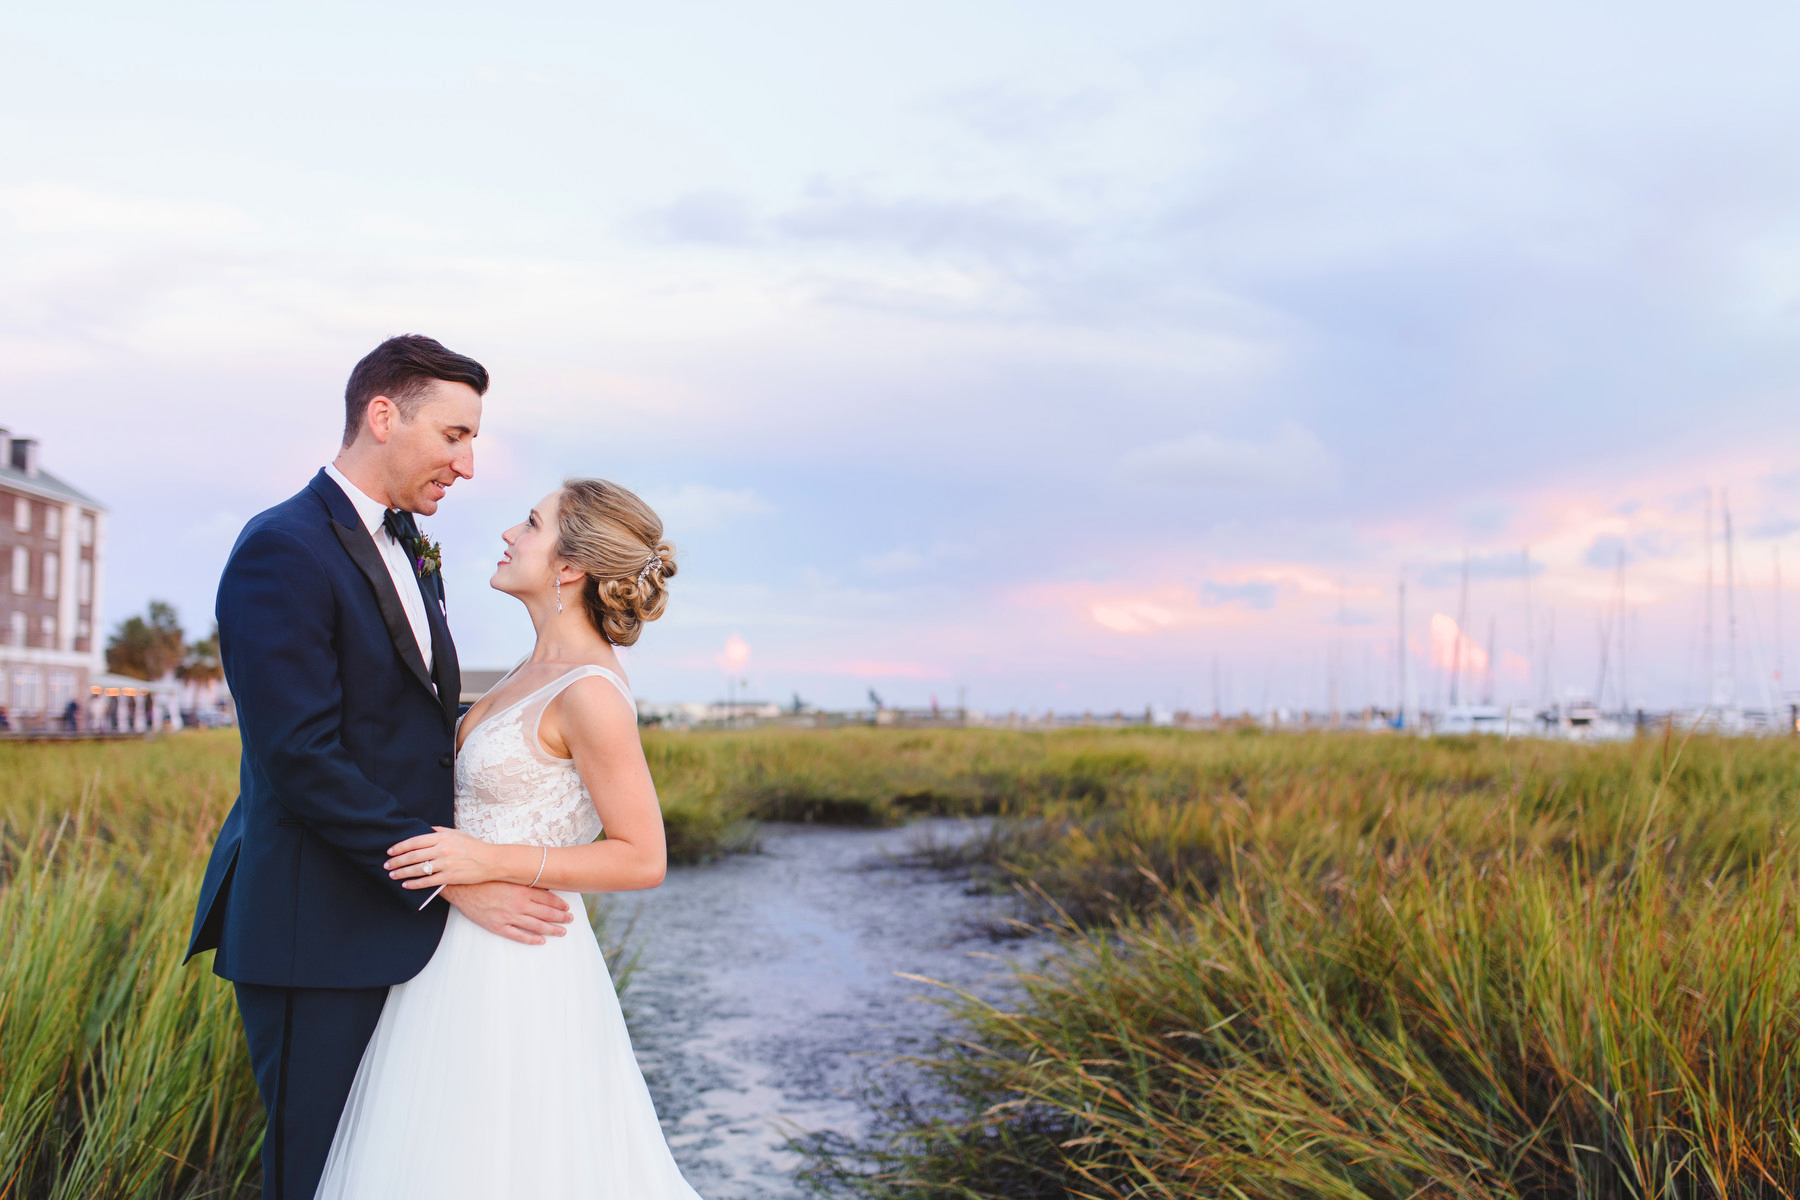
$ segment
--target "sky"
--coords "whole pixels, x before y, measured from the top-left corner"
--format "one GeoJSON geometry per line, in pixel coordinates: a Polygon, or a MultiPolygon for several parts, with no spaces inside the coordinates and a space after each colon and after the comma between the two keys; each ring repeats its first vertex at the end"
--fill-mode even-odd
{"type": "Polygon", "coordinates": [[[661,512],[681,563],[669,612],[629,654],[634,689],[648,701],[711,700],[727,691],[827,705],[958,703],[989,710],[1262,709],[1584,696],[1655,706],[1775,701],[1796,604],[1775,589],[1778,560],[1800,580],[1800,72],[1800,9],[1762,4],[1114,3],[674,3],[37,5],[10,14],[0,39],[0,426],[42,440],[44,466],[110,506],[109,616],[167,598],[203,633],[220,569],[244,520],[293,493],[335,452],[349,367],[386,335],[427,332],[491,370],[475,474],[424,527],[442,542],[453,627],[465,666],[507,666],[531,647],[523,609],[485,585],[504,530],[567,474],[601,475],[637,490],[661,512]]]}

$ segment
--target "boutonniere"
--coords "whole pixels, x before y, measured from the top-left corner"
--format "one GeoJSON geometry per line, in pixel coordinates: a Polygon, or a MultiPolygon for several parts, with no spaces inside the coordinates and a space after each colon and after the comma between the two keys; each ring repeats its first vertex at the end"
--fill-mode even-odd
{"type": "Polygon", "coordinates": [[[415,570],[422,579],[441,574],[441,550],[439,545],[431,540],[428,536],[421,532],[415,542],[413,550],[415,570]]]}

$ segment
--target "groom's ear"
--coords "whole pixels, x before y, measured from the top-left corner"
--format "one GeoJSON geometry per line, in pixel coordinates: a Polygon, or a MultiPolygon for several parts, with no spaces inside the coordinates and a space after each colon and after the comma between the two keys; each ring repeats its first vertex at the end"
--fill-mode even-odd
{"type": "Polygon", "coordinates": [[[384,444],[389,440],[402,417],[399,407],[392,399],[384,395],[377,395],[370,400],[364,416],[363,428],[369,431],[378,444],[384,444]]]}

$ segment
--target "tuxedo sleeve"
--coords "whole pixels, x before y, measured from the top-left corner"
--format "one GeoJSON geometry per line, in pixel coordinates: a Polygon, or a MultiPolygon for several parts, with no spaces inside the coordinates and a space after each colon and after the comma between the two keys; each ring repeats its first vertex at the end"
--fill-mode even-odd
{"type": "Polygon", "coordinates": [[[343,700],[333,619],[335,605],[328,578],[310,547],[290,534],[266,528],[250,534],[236,548],[221,581],[217,613],[222,663],[237,707],[241,738],[267,768],[271,791],[279,806],[398,897],[416,908],[419,897],[392,881],[383,867],[390,845],[433,830],[428,824],[402,810],[398,798],[363,775],[341,738],[343,700]]]}

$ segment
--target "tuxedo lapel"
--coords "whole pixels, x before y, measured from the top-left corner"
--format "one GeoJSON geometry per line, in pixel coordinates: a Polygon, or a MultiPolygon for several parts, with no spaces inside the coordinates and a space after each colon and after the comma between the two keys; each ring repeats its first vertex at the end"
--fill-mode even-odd
{"type": "Polygon", "coordinates": [[[425,597],[425,605],[432,638],[434,672],[438,695],[448,721],[454,727],[460,708],[460,670],[455,648],[448,629],[447,614],[443,603],[441,574],[434,574],[428,583],[422,577],[420,585],[425,597]]]}
{"type": "MultiPolygon", "coordinates": [[[[419,649],[417,639],[386,565],[366,528],[359,524],[347,525],[333,518],[331,523],[334,531],[352,560],[373,588],[380,615],[396,649],[413,675],[429,690],[434,685],[419,649]]],[[[434,625],[433,636],[435,656],[438,636],[434,625]]]]}
{"type": "Polygon", "coordinates": [[[413,574],[422,594],[430,633],[434,670],[427,669],[417,636],[384,558],[345,492],[326,471],[321,470],[308,485],[324,504],[335,535],[373,591],[381,619],[395,649],[414,678],[437,696],[449,727],[453,729],[459,709],[460,673],[443,608],[441,582],[436,573],[427,579],[413,574]]]}

